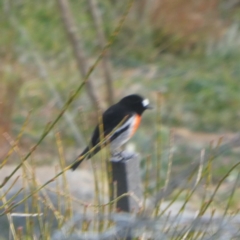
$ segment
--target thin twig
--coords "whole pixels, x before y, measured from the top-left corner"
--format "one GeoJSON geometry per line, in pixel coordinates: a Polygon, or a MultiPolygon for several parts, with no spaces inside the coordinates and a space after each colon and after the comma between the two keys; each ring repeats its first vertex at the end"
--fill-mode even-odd
{"type": "MultiPolygon", "coordinates": [[[[109,41],[104,48],[92,66],[91,66],[86,75],[83,82],[78,86],[76,90],[68,99],[64,105],[58,116],[54,119],[54,121],[49,124],[38,141],[23,159],[23,161],[11,172],[9,176],[6,177],[0,186],[0,189],[6,184],[22,165],[24,161],[26,161],[40,144],[61,118],[70,105],[76,98],[88,80],[89,77],[104,55],[107,50],[112,44],[116,38],[119,33],[126,18],[129,12],[134,0],[130,0],[125,12],[120,20],[118,25],[117,26],[110,37],[109,41]]],[[[69,167],[64,169],[64,170],[47,182],[44,186],[53,181],[56,177],[60,176],[63,172],[69,169],[69,167]]]]}

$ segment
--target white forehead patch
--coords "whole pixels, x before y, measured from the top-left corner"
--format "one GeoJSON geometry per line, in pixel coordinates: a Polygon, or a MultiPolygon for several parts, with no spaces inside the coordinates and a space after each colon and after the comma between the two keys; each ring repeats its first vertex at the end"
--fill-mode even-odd
{"type": "Polygon", "coordinates": [[[143,107],[147,107],[149,104],[149,100],[148,99],[144,99],[142,102],[143,107]]]}

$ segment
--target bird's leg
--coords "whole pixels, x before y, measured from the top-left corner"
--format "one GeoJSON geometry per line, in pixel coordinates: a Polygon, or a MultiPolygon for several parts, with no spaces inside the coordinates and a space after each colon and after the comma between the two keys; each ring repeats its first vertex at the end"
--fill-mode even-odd
{"type": "Polygon", "coordinates": [[[136,156],[137,154],[133,152],[128,151],[120,149],[115,149],[115,150],[111,152],[112,157],[111,160],[111,161],[116,162],[127,160],[128,160],[136,156]]]}
{"type": "Polygon", "coordinates": [[[112,154],[111,161],[116,162],[124,160],[124,156],[123,158],[122,153],[123,151],[120,149],[113,149],[115,150],[111,151],[111,156],[112,154]]]}
{"type": "Polygon", "coordinates": [[[121,152],[121,155],[123,159],[128,160],[136,156],[137,154],[134,152],[129,151],[125,150],[121,152]]]}

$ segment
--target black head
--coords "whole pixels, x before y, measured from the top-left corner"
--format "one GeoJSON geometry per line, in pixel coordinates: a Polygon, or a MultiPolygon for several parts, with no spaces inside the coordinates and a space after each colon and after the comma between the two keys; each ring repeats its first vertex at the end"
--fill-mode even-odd
{"type": "Polygon", "coordinates": [[[120,100],[119,103],[123,105],[128,108],[128,109],[137,113],[141,115],[146,109],[151,109],[151,106],[149,104],[149,100],[144,98],[139,95],[135,94],[131,94],[133,95],[129,95],[120,100]]]}

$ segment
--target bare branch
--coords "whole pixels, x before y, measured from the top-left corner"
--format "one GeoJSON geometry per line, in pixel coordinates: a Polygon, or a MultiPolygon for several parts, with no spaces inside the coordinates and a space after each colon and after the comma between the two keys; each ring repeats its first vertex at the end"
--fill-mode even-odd
{"type": "MultiPolygon", "coordinates": [[[[106,44],[106,40],[102,21],[101,14],[97,5],[97,0],[89,0],[88,2],[90,11],[93,19],[98,38],[98,42],[101,48],[102,50],[106,44]]],[[[106,90],[107,90],[108,98],[108,102],[109,106],[113,104],[114,102],[114,93],[112,80],[111,67],[109,57],[109,50],[105,52],[105,54],[102,59],[102,66],[105,78],[106,90]]]]}
{"type": "MultiPolygon", "coordinates": [[[[88,66],[86,57],[83,50],[82,42],[80,37],[77,33],[77,28],[74,20],[67,0],[57,0],[60,9],[61,15],[66,33],[69,40],[75,56],[78,68],[82,77],[85,78],[86,75],[89,68],[88,66]]],[[[96,110],[100,108],[99,103],[92,84],[92,80],[90,76],[89,76],[88,80],[86,83],[88,94],[92,103],[92,104],[96,110]]]]}

